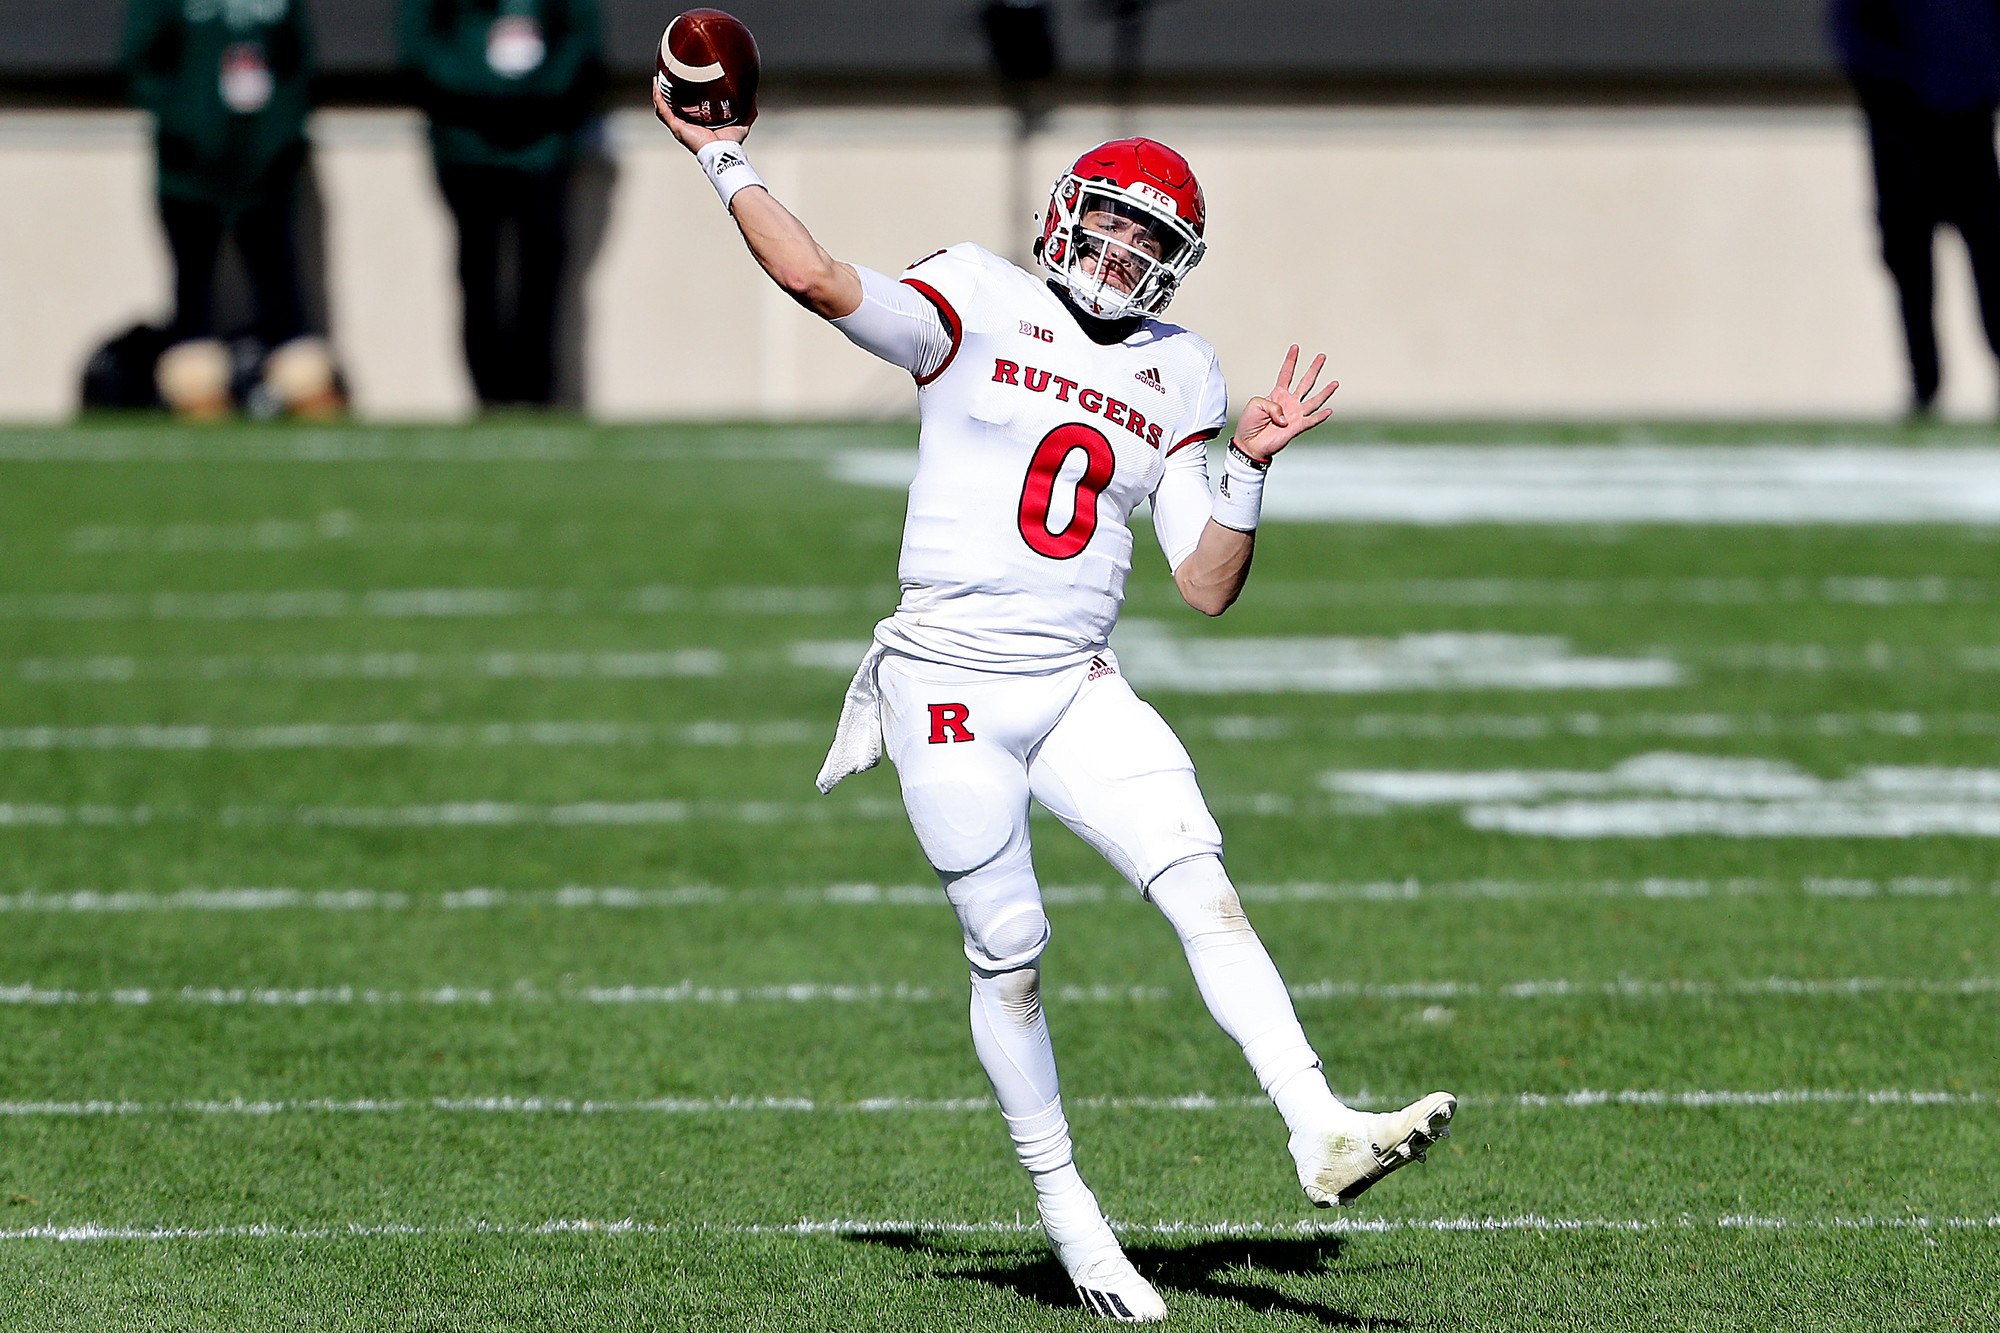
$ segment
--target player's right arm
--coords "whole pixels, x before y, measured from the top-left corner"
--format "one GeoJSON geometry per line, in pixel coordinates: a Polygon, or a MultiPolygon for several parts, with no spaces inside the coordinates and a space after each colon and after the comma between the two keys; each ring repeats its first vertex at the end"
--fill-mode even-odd
{"type": "MultiPolygon", "coordinates": [[[[727,190],[728,206],[753,257],[779,287],[800,304],[829,321],[858,346],[912,374],[921,385],[940,372],[955,351],[957,335],[930,301],[911,287],[873,271],[835,260],[815,239],[807,228],[759,182],[727,190]]],[[[718,155],[743,142],[749,127],[734,126],[711,130],[677,116],[655,83],[655,112],[719,184],[729,181],[727,161],[718,155]]]]}
{"type": "MultiPolygon", "coordinates": [[[[829,320],[844,318],[861,308],[864,293],[861,277],[853,266],[837,261],[816,241],[807,228],[760,183],[737,190],[727,204],[753,257],[778,286],[807,309],[829,320]]],[[[742,143],[748,132],[747,126],[728,126],[712,130],[681,119],[667,102],[656,82],[653,95],[656,112],[680,143],[699,156],[702,149],[717,142],[742,143]]]]}

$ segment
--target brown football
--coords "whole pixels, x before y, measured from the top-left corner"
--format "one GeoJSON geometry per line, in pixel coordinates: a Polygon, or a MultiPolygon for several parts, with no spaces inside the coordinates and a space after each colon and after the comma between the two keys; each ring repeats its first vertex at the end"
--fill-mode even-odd
{"type": "Polygon", "coordinates": [[[698,7],[675,16],[662,35],[656,58],[656,79],[663,96],[681,118],[709,129],[754,123],[757,112],[756,95],[761,68],[755,38],[741,21],[720,10],[698,7]]]}

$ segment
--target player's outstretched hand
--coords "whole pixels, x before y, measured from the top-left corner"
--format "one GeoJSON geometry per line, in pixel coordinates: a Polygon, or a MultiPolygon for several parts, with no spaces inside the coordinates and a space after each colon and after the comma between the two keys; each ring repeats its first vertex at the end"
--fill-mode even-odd
{"type": "Polygon", "coordinates": [[[1314,387],[1326,361],[1325,355],[1316,356],[1298,383],[1294,383],[1300,347],[1294,343],[1287,353],[1270,394],[1254,398],[1245,406],[1235,438],[1238,448],[1255,459],[1269,460],[1297,436],[1329,419],[1332,410],[1325,405],[1338,387],[1338,381],[1330,381],[1315,394],[1314,387]]]}
{"type": "Polygon", "coordinates": [[[740,143],[747,137],[750,127],[739,125],[726,126],[716,129],[710,129],[685,120],[677,115],[655,79],[653,83],[653,102],[657,117],[691,153],[696,152],[709,143],[720,139],[740,143]]]}

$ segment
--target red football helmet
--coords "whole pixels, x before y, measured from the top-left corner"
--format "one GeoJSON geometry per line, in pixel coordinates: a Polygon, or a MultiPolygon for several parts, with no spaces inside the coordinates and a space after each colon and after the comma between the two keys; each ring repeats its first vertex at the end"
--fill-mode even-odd
{"type": "Polygon", "coordinates": [[[1035,252],[1042,265],[1065,285],[1081,307],[1094,316],[1111,319],[1164,312],[1182,281],[1204,255],[1205,201],[1190,166],[1178,152],[1145,137],[1109,141],[1085,153],[1055,184],[1035,252]]]}

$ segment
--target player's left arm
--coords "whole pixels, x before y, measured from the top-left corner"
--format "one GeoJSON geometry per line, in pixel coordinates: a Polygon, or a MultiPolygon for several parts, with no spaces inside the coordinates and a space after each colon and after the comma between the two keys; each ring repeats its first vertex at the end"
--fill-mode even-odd
{"type": "Polygon", "coordinates": [[[1300,350],[1295,344],[1288,350],[1271,393],[1249,401],[1225,457],[1221,492],[1192,552],[1173,567],[1177,587],[1189,605],[1209,616],[1221,615],[1239,597],[1251,567],[1264,473],[1277,454],[1301,434],[1328,419],[1332,410],[1325,405],[1339,385],[1335,380],[1314,392],[1325,363],[1324,355],[1316,356],[1301,378],[1296,374],[1300,350]]]}
{"type": "MultiPolygon", "coordinates": [[[[800,304],[829,321],[851,315],[863,304],[863,282],[854,267],[834,259],[816,240],[804,225],[760,183],[735,190],[727,204],[754,258],[777,285],[800,304]]],[[[655,81],[653,96],[656,113],[683,145],[699,157],[703,148],[718,142],[742,143],[748,132],[747,126],[727,126],[712,130],[692,123],[676,115],[655,81]]]]}

